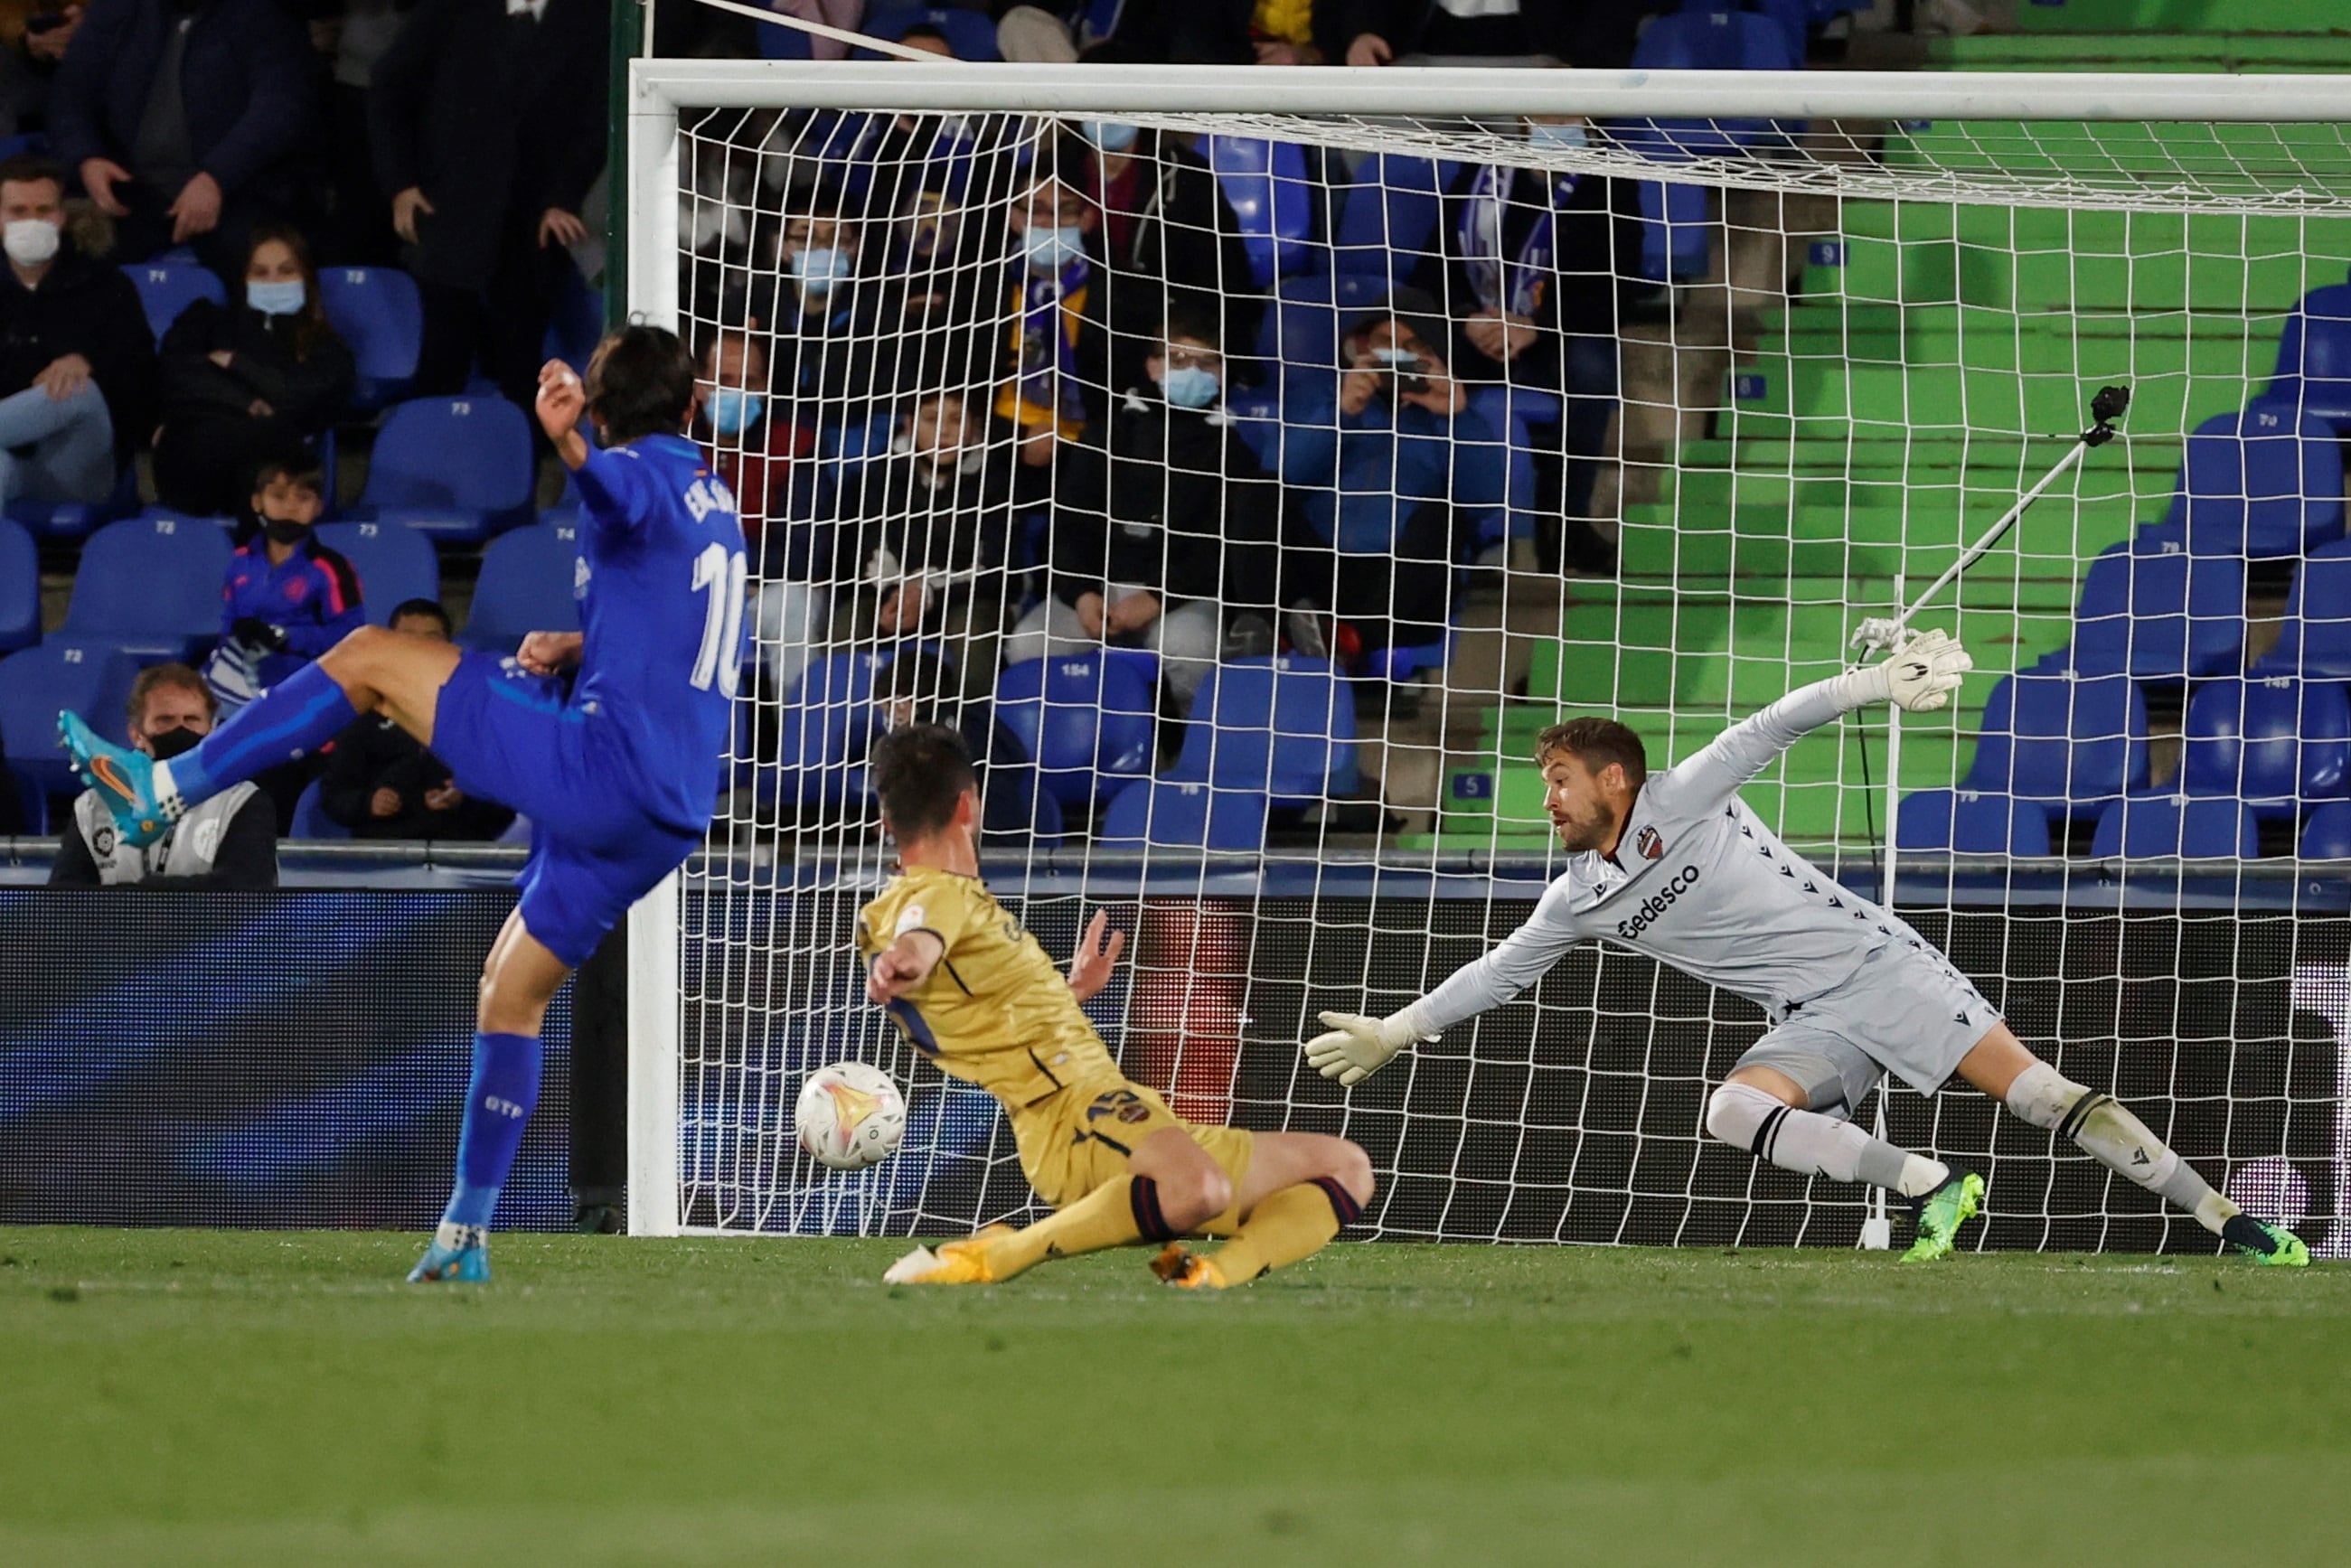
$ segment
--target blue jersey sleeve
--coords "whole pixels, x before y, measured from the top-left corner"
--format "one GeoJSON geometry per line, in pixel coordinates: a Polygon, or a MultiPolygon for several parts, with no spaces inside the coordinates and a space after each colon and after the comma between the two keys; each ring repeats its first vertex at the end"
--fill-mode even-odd
{"type": "Polygon", "coordinates": [[[659,501],[660,479],[636,455],[624,447],[608,451],[592,450],[574,478],[581,498],[583,521],[599,535],[607,538],[643,533],[659,501]]]}

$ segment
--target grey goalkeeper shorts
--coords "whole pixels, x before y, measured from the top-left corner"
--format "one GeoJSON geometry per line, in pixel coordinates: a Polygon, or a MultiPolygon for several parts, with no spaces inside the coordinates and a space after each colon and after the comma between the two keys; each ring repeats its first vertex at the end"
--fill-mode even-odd
{"type": "Polygon", "coordinates": [[[1960,1061],[2001,1019],[1979,989],[1936,950],[1906,945],[1882,947],[1835,989],[1800,1005],[1739,1060],[1737,1067],[1763,1066],[1778,1071],[1805,1090],[1810,1109],[1828,1115],[1847,1116],[1887,1071],[1924,1094],[1935,1092],[1954,1073],[1960,1061]]]}

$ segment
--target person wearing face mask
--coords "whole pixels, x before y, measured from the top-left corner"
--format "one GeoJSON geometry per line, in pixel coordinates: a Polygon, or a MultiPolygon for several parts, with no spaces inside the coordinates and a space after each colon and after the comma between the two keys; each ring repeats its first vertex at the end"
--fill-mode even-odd
{"type": "Polygon", "coordinates": [[[1126,392],[1111,419],[1108,448],[1064,442],[1057,454],[1052,491],[1050,593],[1016,625],[1005,646],[1008,664],[1113,644],[1158,652],[1164,680],[1184,713],[1219,656],[1230,624],[1254,615],[1261,625],[1261,646],[1271,646],[1280,494],[1221,407],[1226,364],[1217,350],[1214,312],[1190,306],[1170,313],[1162,346],[1144,361],[1150,382],[1126,392]]]}
{"type": "MultiPolygon", "coordinates": [[[[153,889],[266,890],[277,886],[277,811],[267,793],[246,782],[190,809],[165,835],[145,845],[126,844],[97,790],[87,791],[74,802],[69,829],[62,833],[47,884],[56,887],[141,887],[153,889]]],[[[142,670],[132,688],[128,708],[128,737],[135,749],[152,758],[169,760],[192,749],[213,728],[217,710],[203,679],[186,664],[167,664],[142,670]]]]}
{"type": "Polygon", "coordinates": [[[1052,463],[1054,440],[1074,441],[1099,425],[1110,378],[1113,282],[1091,248],[1101,214],[1083,191],[1085,148],[1065,138],[1038,154],[1026,187],[1011,203],[1008,312],[1013,321],[993,412],[1019,431],[1021,463],[1038,468],[1052,463]]]}
{"type": "MultiPolygon", "coordinates": [[[[1546,571],[1568,563],[1587,573],[1614,570],[1614,547],[1592,522],[1593,500],[1617,396],[1621,322],[1644,286],[1638,281],[1639,218],[1635,186],[1563,163],[1552,168],[1462,166],[1447,196],[1438,235],[1441,248],[1424,257],[1414,280],[1439,298],[1459,329],[1452,343],[1454,362],[1466,380],[1544,393],[1562,400],[1562,417],[1528,425],[1534,450],[1538,559],[1546,571]]],[[[1570,160],[1588,144],[1589,131],[1580,116],[1529,116],[1523,130],[1532,157],[1570,160]]]]}
{"type": "Polygon", "coordinates": [[[778,695],[789,689],[807,662],[811,645],[822,642],[830,628],[830,600],[810,580],[818,546],[806,504],[794,507],[794,479],[809,477],[799,464],[814,451],[815,433],[789,418],[788,405],[770,392],[767,338],[744,329],[727,329],[710,337],[700,355],[703,396],[694,436],[712,455],[714,466],[736,497],[756,588],[752,608],[755,646],[766,654],[766,671],[778,695]]]}
{"type": "Polygon", "coordinates": [[[356,370],[352,352],[328,322],[308,247],[299,233],[283,225],[255,227],[244,267],[243,299],[223,305],[199,299],[185,309],[164,336],[161,350],[162,423],[154,437],[153,470],[158,498],[165,507],[200,516],[235,516],[254,492],[253,471],[258,461],[315,442],[348,406],[356,370]]]}
{"type": "Polygon", "coordinates": [[[229,659],[250,669],[249,682],[240,685],[215,678],[213,691],[231,712],[256,691],[276,685],[366,622],[359,575],[347,558],[318,540],[314,527],[323,510],[323,476],[317,464],[305,455],[266,460],[256,470],[249,502],[254,530],[230,559],[223,591],[221,653],[214,654],[214,667],[229,659]]]}
{"type": "Polygon", "coordinates": [[[103,502],[115,491],[118,476],[152,427],[155,389],[154,345],[134,287],[118,268],[93,260],[64,229],[63,169],[44,158],[21,154],[0,162],[0,238],[8,264],[0,273],[0,501],[103,502]]]}
{"type": "Polygon", "coordinates": [[[834,407],[864,394],[875,360],[888,357],[872,352],[872,301],[861,275],[862,230],[844,215],[839,193],[820,189],[785,215],[773,277],[754,281],[747,308],[751,322],[771,335],[768,383],[784,399],[822,400],[834,407]]]}

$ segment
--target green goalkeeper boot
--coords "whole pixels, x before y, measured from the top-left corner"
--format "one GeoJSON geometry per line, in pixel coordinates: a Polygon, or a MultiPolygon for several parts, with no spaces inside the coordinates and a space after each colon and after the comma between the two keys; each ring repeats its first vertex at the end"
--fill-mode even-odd
{"type": "Polygon", "coordinates": [[[1981,1176],[1971,1172],[1956,1174],[1941,1186],[1917,1202],[1917,1239],[1902,1258],[1904,1262],[1938,1260],[1953,1252],[1959,1227],[1979,1214],[1986,1186],[1981,1176]]]}
{"type": "Polygon", "coordinates": [[[2291,1230],[2241,1213],[2228,1219],[2222,1232],[2224,1242],[2252,1258],[2262,1266],[2307,1268],[2311,1258],[2305,1243],[2291,1230]]]}

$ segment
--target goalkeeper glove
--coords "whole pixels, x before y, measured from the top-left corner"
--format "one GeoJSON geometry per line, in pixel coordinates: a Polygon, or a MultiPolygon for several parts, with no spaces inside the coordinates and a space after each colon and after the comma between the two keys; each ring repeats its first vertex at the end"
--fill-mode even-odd
{"type": "Polygon", "coordinates": [[[1968,652],[1940,630],[1914,634],[1893,648],[1881,669],[1885,675],[1887,699],[1909,712],[1925,712],[1942,708],[1973,665],[1968,652]]]}
{"type": "Polygon", "coordinates": [[[1386,1019],[1374,1019],[1335,1012],[1322,1012],[1319,1019],[1331,1030],[1307,1042],[1303,1049],[1309,1065],[1325,1078],[1335,1078],[1344,1086],[1353,1086],[1393,1059],[1404,1047],[1418,1040],[1435,1039],[1435,1032],[1424,1028],[1416,1004],[1386,1019]]]}

